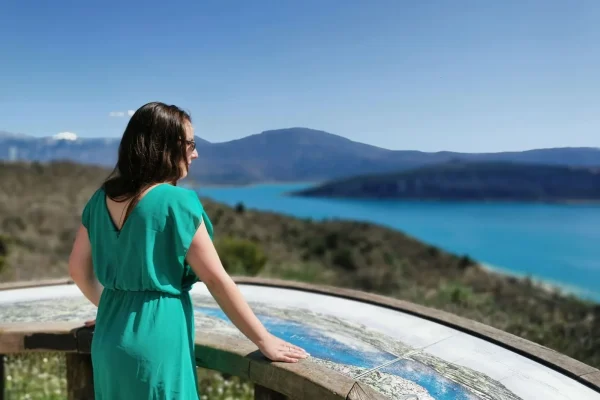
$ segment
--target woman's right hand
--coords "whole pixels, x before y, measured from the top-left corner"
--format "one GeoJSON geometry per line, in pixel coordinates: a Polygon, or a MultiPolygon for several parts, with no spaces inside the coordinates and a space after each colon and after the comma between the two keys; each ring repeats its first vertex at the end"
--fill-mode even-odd
{"type": "Polygon", "coordinates": [[[258,343],[259,349],[264,356],[273,361],[277,361],[293,363],[297,362],[301,359],[306,358],[311,355],[303,349],[285,341],[271,334],[269,334],[266,338],[258,343]]]}

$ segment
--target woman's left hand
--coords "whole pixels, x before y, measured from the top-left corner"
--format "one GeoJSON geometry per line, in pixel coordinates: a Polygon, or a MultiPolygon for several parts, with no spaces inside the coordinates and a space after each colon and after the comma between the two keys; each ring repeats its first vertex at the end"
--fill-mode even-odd
{"type": "Polygon", "coordinates": [[[273,361],[280,361],[284,362],[295,363],[302,359],[308,358],[309,354],[304,349],[283,340],[271,334],[269,334],[265,340],[261,341],[258,345],[259,349],[265,357],[273,361]]]}
{"type": "Polygon", "coordinates": [[[95,326],[96,319],[95,321],[95,318],[94,320],[90,320],[85,322],[84,324],[86,327],[90,327],[95,326]]]}

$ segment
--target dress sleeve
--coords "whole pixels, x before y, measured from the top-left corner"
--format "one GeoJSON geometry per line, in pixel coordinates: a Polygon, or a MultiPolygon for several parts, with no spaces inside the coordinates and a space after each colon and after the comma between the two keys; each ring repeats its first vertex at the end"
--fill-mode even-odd
{"type": "Polygon", "coordinates": [[[89,231],[90,227],[91,211],[92,205],[97,197],[98,191],[96,191],[90,198],[86,204],[82,212],[81,219],[81,221],[84,227],[89,231]]]}
{"type": "Polygon", "coordinates": [[[85,206],[82,213],[81,220],[82,223],[85,228],[89,230],[89,226],[90,202],[88,202],[85,206]]]}
{"type": "Polygon", "coordinates": [[[213,226],[204,209],[197,194],[193,191],[189,190],[185,190],[177,201],[172,204],[172,211],[175,217],[174,233],[176,238],[177,253],[180,263],[185,266],[186,264],[185,259],[193,238],[200,225],[204,223],[207,230],[212,240],[213,237],[213,226]]]}

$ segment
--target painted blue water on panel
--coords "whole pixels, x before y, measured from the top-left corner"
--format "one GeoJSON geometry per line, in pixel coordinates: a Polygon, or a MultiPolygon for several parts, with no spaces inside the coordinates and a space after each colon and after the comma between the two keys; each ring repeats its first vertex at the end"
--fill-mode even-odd
{"type": "MultiPolygon", "coordinates": [[[[329,361],[368,368],[372,368],[390,361],[398,357],[373,347],[371,351],[367,352],[363,352],[353,349],[347,345],[331,338],[316,330],[296,322],[273,317],[265,315],[258,315],[258,317],[265,326],[276,336],[281,337],[290,342],[306,349],[312,356],[329,361]]],[[[197,311],[209,316],[216,317],[230,322],[226,315],[219,309],[206,308],[196,308],[197,311]]]]}
{"type": "MultiPolygon", "coordinates": [[[[350,365],[369,369],[381,365],[397,358],[396,356],[371,346],[366,343],[361,343],[361,351],[330,336],[325,332],[312,327],[296,322],[266,315],[258,314],[259,319],[272,334],[305,349],[311,356],[341,364],[350,365]],[[369,346],[372,350],[366,350],[369,346]]],[[[406,360],[400,360],[381,371],[412,381],[427,390],[432,397],[438,400],[470,400],[475,397],[462,386],[445,378],[432,369],[414,361],[406,360]]],[[[204,307],[195,307],[196,311],[209,316],[216,317],[231,323],[229,319],[220,309],[204,307]]]]}
{"type": "Polygon", "coordinates": [[[513,203],[509,204],[389,201],[304,198],[286,196],[287,192],[303,188],[306,184],[239,186],[237,187],[208,187],[198,189],[199,194],[230,205],[242,202],[248,207],[318,220],[330,218],[353,219],[381,224],[407,233],[424,241],[458,254],[467,254],[485,264],[519,275],[528,275],[572,289],[582,295],[600,299],[600,210],[600,206],[586,205],[557,205],[513,203]]]}
{"type": "Polygon", "coordinates": [[[415,361],[409,360],[401,360],[391,365],[383,368],[379,372],[392,374],[417,383],[428,390],[430,395],[436,399],[446,399],[469,400],[473,399],[475,395],[468,395],[465,389],[461,386],[439,375],[436,371],[429,367],[415,361]]]}

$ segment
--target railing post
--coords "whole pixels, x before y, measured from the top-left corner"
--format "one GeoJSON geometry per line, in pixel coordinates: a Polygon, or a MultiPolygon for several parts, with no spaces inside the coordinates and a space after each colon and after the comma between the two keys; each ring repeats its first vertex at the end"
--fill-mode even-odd
{"type": "Polygon", "coordinates": [[[67,390],[68,400],[94,400],[94,393],[93,376],[91,356],[90,354],[73,353],[66,353],[67,390]]]}
{"type": "Polygon", "coordinates": [[[265,387],[255,384],[254,387],[254,400],[288,400],[288,397],[280,393],[274,391],[265,387]]]}

